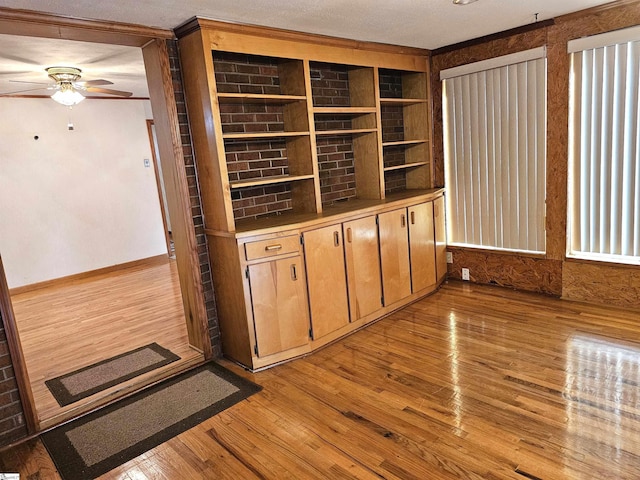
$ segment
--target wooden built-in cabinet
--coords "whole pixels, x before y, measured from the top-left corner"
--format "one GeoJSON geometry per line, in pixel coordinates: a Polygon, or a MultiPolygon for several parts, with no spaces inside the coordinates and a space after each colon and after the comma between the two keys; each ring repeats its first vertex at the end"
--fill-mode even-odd
{"type": "Polygon", "coordinates": [[[319,339],[349,324],[349,309],[344,255],[341,224],[337,224],[304,232],[302,236],[304,245],[306,269],[309,273],[307,282],[308,286],[310,313],[313,339],[319,339]]]}
{"type": "Polygon", "coordinates": [[[431,104],[428,51],[321,37],[271,29],[196,19],[177,30],[180,55],[194,148],[224,354],[253,370],[308,353],[434,290],[444,277],[444,217],[440,201],[444,192],[433,184],[431,104]]]}
{"type": "Polygon", "coordinates": [[[383,307],[382,296],[379,244],[376,215],[370,215],[365,217],[343,223],[344,245],[349,297],[350,315],[353,320],[358,320],[373,314],[383,307]]]}

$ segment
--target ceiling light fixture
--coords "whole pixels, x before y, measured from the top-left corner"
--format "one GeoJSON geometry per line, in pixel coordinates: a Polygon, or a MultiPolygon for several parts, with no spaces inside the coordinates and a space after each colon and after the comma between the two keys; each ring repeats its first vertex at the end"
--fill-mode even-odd
{"type": "Polygon", "coordinates": [[[54,101],[66,106],[74,106],[86,98],[74,87],[73,83],[80,78],[81,70],[73,67],[49,67],[46,70],[50,78],[51,78],[57,82],[56,91],[51,97],[54,101]]]}
{"type": "Polygon", "coordinates": [[[72,106],[77,104],[86,98],[76,90],[70,82],[61,82],[59,85],[59,89],[50,97],[55,101],[63,105],[68,106],[72,106]]]}
{"type": "Polygon", "coordinates": [[[467,5],[471,3],[473,3],[478,0],[453,0],[453,4],[456,5],[467,5]]]}

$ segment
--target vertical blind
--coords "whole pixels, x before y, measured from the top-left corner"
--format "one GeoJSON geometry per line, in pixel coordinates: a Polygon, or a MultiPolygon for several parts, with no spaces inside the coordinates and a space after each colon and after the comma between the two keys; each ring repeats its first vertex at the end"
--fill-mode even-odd
{"type": "Polygon", "coordinates": [[[640,30],[636,29],[616,31],[613,36],[603,35],[568,43],[571,56],[570,111],[570,139],[569,152],[570,160],[568,224],[570,228],[568,247],[570,256],[634,263],[640,262],[640,110],[639,106],[640,30]],[[623,41],[626,32],[631,37],[639,37],[632,41],[623,41]],[[609,41],[620,43],[600,45],[609,41]]]}
{"type": "Polygon", "coordinates": [[[447,191],[448,244],[522,251],[545,252],[546,76],[546,61],[543,48],[518,54],[443,71],[443,93],[445,168],[447,191]]]}

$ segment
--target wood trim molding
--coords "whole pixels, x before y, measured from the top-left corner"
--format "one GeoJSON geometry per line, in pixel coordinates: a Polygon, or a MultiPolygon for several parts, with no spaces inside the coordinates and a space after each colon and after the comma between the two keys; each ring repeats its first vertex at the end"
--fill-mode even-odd
{"type": "Polygon", "coordinates": [[[19,9],[0,8],[0,33],[7,34],[31,36],[116,44],[141,47],[155,38],[169,39],[173,37],[173,31],[130,24],[76,18],[19,9]]]}
{"type": "Polygon", "coordinates": [[[156,39],[143,47],[143,55],[148,81],[164,184],[167,191],[167,204],[171,221],[178,270],[183,297],[189,341],[192,346],[204,353],[206,359],[212,358],[213,353],[208,328],[207,317],[200,269],[199,254],[191,208],[188,182],[186,176],[183,150],[166,40],[156,39]]]}
{"type": "Polygon", "coordinates": [[[195,17],[173,30],[179,39],[201,29],[206,29],[274,39],[315,44],[325,46],[398,54],[403,54],[415,56],[428,56],[431,52],[427,49],[393,45],[374,42],[353,40],[317,34],[306,33],[270,27],[218,21],[199,17],[195,17]]]}
{"type": "Polygon", "coordinates": [[[591,15],[597,15],[608,11],[609,10],[621,7],[637,5],[640,8],[640,0],[617,0],[612,2],[571,13],[556,17],[555,19],[557,23],[561,23],[570,21],[591,15]]]}
{"type": "Polygon", "coordinates": [[[31,386],[16,324],[13,309],[11,303],[3,265],[1,255],[0,258],[0,312],[7,340],[10,355],[12,360],[15,377],[17,384],[23,410],[24,418],[28,434],[33,434],[36,430],[38,422],[31,386]]]}
{"type": "Polygon", "coordinates": [[[142,259],[124,263],[124,264],[113,265],[99,269],[83,272],[45,281],[14,288],[9,290],[10,295],[17,295],[53,286],[61,285],[112,272],[129,268],[141,266],[150,266],[159,265],[169,262],[168,255],[163,254],[156,256],[142,259]]]}
{"type": "Polygon", "coordinates": [[[465,48],[516,35],[539,29],[545,28],[554,25],[555,21],[554,19],[548,19],[503,31],[462,42],[442,47],[432,51],[432,56],[440,55],[465,48]]]}

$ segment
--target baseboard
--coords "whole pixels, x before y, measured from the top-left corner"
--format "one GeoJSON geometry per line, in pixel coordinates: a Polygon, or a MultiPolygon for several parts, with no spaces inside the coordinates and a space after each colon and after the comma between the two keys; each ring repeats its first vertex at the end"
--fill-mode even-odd
{"type": "Polygon", "coordinates": [[[72,282],[89,278],[95,276],[109,273],[120,270],[137,267],[151,266],[160,265],[171,261],[167,254],[162,254],[157,256],[141,259],[121,264],[113,265],[98,269],[49,280],[9,289],[9,295],[17,295],[37,290],[54,286],[58,286],[72,282]]]}

